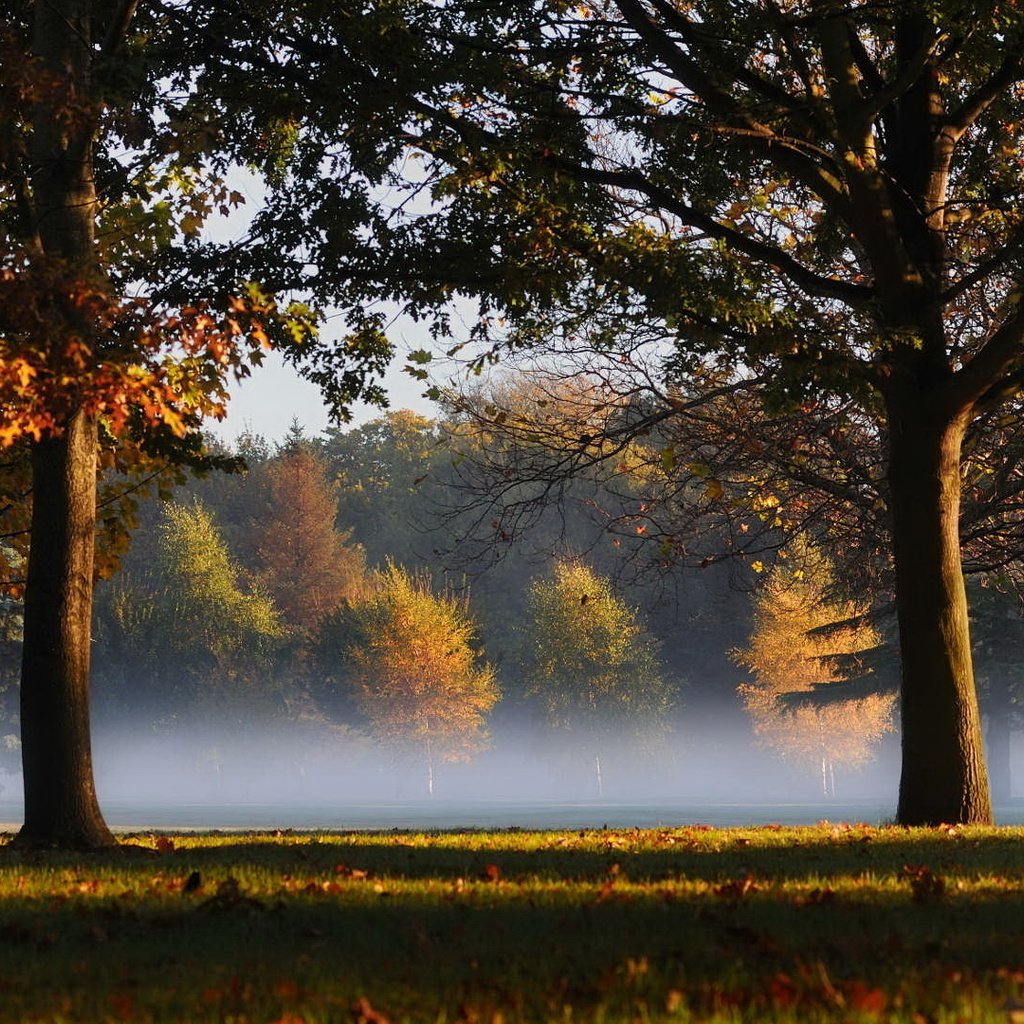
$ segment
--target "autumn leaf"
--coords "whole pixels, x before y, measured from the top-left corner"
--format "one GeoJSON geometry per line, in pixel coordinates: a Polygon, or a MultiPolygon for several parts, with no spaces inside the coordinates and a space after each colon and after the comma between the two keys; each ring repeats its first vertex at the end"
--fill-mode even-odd
{"type": "Polygon", "coordinates": [[[757,883],[753,875],[748,874],[742,878],[732,880],[714,887],[712,892],[720,898],[732,901],[737,901],[750,894],[759,891],[761,887],[757,883]]]}
{"type": "Polygon", "coordinates": [[[390,1018],[373,1007],[369,1000],[364,996],[360,996],[352,1006],[352,1017],[355,1024],[391,1024],[390,1018]]]}
{"type": "Polygon", "coordinates": [[[946,884],[943,878],[934,874],[929,866],[905,864],[901,870],[898,877],[909,882],[913,901],[923,903],[942,898],[946,892],[946,884]]]}
{"type": "Polygon", "coordinates": [[[845,983],[842,987],[847,1006],[851,1009],[862,1013],[881,1014],[885,1011],[887,1004],[887,998],[883,989],[870,987],[860,980],[855,980],[845,983]]]}

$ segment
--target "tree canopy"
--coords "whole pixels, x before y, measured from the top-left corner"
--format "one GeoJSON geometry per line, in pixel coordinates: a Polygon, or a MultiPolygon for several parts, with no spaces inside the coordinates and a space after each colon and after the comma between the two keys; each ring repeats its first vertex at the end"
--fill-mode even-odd
{"type": "MultiPolygon", "coordinates": [[[[383,74],[383,50],[364,50],[361,58],[388,98],[388,113],[359,127],[352,166],[401,197],[333,272],[366,296],[401,296],[419,313],[434,311],[442,334],[452,325],[444,305],[459,292],[477,297],[479,314],[467,333],[488,352],[576,337],[612,350],[635,329],[660,333],[666,346],[664,375],[684,381],[709,365],[763,390],[771,403],[855,401],[884,437],[883,487],[891,535],[902,665],[903,771],[899,817],[904,823],[989,820],[991,814],[981,744],[959,545],[962,450],[969,426],[1017,397],[1024,378],[1024,309],[1019,300],[1022,183],[1017,155],[1024,117],[1018,85],[1024,73],[1024,25],[1010,0],[952,8],[928,3],[851,7],[826,0],[678,5],[655,0],[481,5],[452,2],[405,6],[383,35],[404,61],[383,74]],[[395,158],[409,149],[421,157],[417,174],[395,158]],[[412,202],[429,183],[432,206],[412,202]]],[[[339,10],[305,30],[296,26],[285,64],[301,64],[308,90],[324,95],[361,20],[339,10]]],[[[273,217],[303,223],[302,245],[326,254],[316,212],[340,201],[320,202],[311,184],[275,194],[273,217]]],[[[300,132],[309,146],[341,135],[323,131],[330,113],[322,104],[300,132]]],[[[355,193],[364,187],[349,175],[334,175],[355,193]]]]}

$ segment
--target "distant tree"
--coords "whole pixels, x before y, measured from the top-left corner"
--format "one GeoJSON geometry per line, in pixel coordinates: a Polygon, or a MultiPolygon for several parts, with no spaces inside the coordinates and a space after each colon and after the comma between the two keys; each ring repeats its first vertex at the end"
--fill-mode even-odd
{"type": "Polygon", "coordinates": [[[571,741],[583,751],[593,766],[597,794],[603,795],[602,753],[615,742],[649,743],[665,734],[672,705],[671,691],[661,672],[656,641],[647,633],[636,612],[615,595],[609,580],[576,559],[558,560],[551,577],[535,580],[530,589],[526,660],[527,690],[538,702],[548,726],[558,738],[571,741]]]}
{"type": "Polygon", "coordinates": [[[432,556],[432,541],[424,533],[437,483],[451,459],[436,421],[408,410],[396,410],[351,430],[329,429],[323,445],[331,475],[340,483],[338,523],[341,528],[352,530],[353,538],[365,548],[368,560],[375,565],[389,559],[404,565],[423,564],[432,556]]]}
{"type": "Polygon", "coordinates": [[[479,660],[479,653],[474,646],[475,628],[466,599],[448,591],[436,593],[428,579],[390,563],[371,577],[366,594],[344,605],[323,623],[320,645],[321,659],[338,674],[339,684],[349,687],[355,704],[374,737],[416,760],[425,768],[427,793],[433,795],[436,765],[466,759],[486,745],[485,721],[499,696],[493,669],[479,660]]]}
{"type": "Polygon", "coordinates": [[[832,567],[828,560],[806,544],[791,561],[781,562],[770,573],[755,597],[755,624],[748,648],[734,652],[735,661],[752,671],[754,682],[740,686],[738,691],[751,718],[757,740],[785,758],[820,772],[823,793],[835,796],[835,766],[857,767],[869,760],[880,737],[891,730],[895,699],[892,695],[875,693],[857,699],[795,704],[783,696],[815,690],[848,678],[840,666],[877,647],[880,638],[874,627],[858,619],[867,609],[854,603],[830,599],[832,567]]]}
{"type": "Polygon", "coordinates": [[[323,617],[357,594],[365,574],[365,557],[361,546],[347,544],[350,534],[339,531],[335,524],[338,505],[338,484],[329,484],[325,460],[306,443],[287,447],[260,468],[266,501],[258,520],[250,524],[256,540],[256,568],[285,624],[303,631],[311,631],[323,617]]]}
{"type": "Polygon", "coordinates": [[[151,699],[165,725],[178,721],[196,722],[212,716],[251,717],[278,701],[279,696],[269,684],[272,655],[282,642],[283,632],[271,599],[241,574],[207,509],[196,500],[190,505],[167,504],[160,524],[157,561],[150,569],[117,577],[102,591],[96,632],[102,656],[97,665],[98,672],[119,677],[123,688],[150,685],[151,699]]]}

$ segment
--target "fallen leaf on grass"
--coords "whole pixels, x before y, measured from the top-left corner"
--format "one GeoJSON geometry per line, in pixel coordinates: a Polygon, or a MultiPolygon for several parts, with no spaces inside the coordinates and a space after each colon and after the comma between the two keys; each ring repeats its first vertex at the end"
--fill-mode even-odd
{"type": "Polygon", "coordinates": [[[905,864],[901,870],[898,878],[909,881],[913,902],[925,902],[943,897],[946,891],[946,883],[942,877],[934,874],[930,868],[924,865],[915,865],[905,864]]]}
{"type": "Polygon", "coordinates": [[[830,905],[836,903],[837,895],[834,890],[829,887],[820,888],[816,887],[804,895],[798,897],[794,900],[795,906],[830,905]]]}
{"type": "Polygon", "coordinates": [[[751,893],[759,891],[760,887],[752,874],[748,874],[744,877],[724,883],[713,888],[713,893],[720,898],[730,900],[739,900],[751,893]]]}
{"type": "Polygon", "coordinates": [[[366,880],[369,876],[369,872],[363,869],[353,868],[343,863],[339,863],[334,866],[334,874],[356,880],[366,880]]]}
{"type": "Polygon", "coordinates": [[[787,973],[779,972],[770,981],[768,987],[768,995],[772,1006],[780,1008],[790,1007],[798,1000],[798,991],[796,985],[791,977],[787,973]]]}
{"type": "Polygon", "coordinates": [[[198,909],[203,910],[225,911],[230,910],[244,910],[253,911],[266,909],[263,902],[242,893],[238,881],[232,875],[219,883],[216,894],[200,904],[198,909]]]}
{"type": "Polygon", "coordinates": [[[670,989],[666,995],[665,1002],[665,1012],[669,1014],[673,1014],[679,1011],[684,1007],[685,999],[683,992],[677,989],[670,989]]]}
{"type": "Polygon", "coordinates": [[[352,1007],[352,1017],[356,1024],[391,1024],[390,1019],[383,1013],[375,1009],[365,996],[360,996],[352,1007]]]}
{"type": "Polygon", "coordinates": [[[842,988],[846,1003],[849,1008],[862,1013],[881,1014],[885,1011],[887,1004],[887,998],[883,990],[879,988],[873,988],[858,980],[844,983],[842,988]]]}

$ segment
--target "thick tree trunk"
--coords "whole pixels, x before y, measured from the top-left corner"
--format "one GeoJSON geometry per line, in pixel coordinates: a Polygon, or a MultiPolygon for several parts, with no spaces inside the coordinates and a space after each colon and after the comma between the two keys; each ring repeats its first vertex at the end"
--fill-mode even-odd
{"type": "Polygon", "coordinates": [[[990,823],[992,818],[977,695],[974,682],[966,597],[959,544],[960,452],[967,416],[942,415],[930,402],[903,394],[895,403],[889,395],[890,451],[889,475],[902,672],[902,764],[897,821],[904,825],[935,825],[941,823],[990,823]]]}
{"type": "MultiPolygon", "coordinates": [[[[90,740],[89,689],[96,495],[97,426],[92,415],[75,408],[64,418],[62,433],[32,444],[33,512],[25,603],[21,698],[21,722],[26,822],[15,841],[21,844],[81,848],[103,847],[115,843],[100,814],[94,787],[90,740]]],[[[91,8],[89,0],[49,0],[35,4],[34,51],[61,87],[44,90],[33,113],[32,186],[39,258],[58,261],[86,283],[97,281],[94,235],[97,206],[92,163],[95,110],[89,96],[91,8]]],[[[66,293],[52,296],[49,346],[59,352],[70,336],[91,344],[94,326],[66,293]]]]}
{"type": "Polygon", "coordinates": [[[16,840],[21,845],[96,848],[116,843],[102,817],[95,794],[91,754],[89,702],[91,626],[95,521],[96,424],[90,416],[78,412],[61,436],[35,444],[32,455],[34,492],[31,544],[25,600],[21,701],[21,723],[26,821],[16,840]]]}

